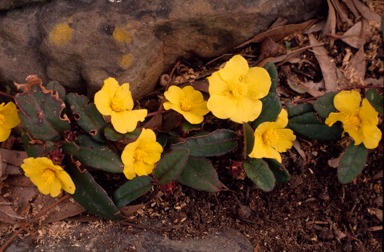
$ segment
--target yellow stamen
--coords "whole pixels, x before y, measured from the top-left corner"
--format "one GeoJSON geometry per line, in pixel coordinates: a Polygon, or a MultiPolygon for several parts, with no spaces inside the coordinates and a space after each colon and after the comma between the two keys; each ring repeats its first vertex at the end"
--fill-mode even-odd
{"type": "Polygon", "coordinates": [[[237,82],[231,85],[230,86],[230,91],[235,98],[241,98],[247,96],[248,92],[248,90],[246,86],[240,81],[237,82]]]}
{"type": "Polygon", "coordinates": [[[273,129],[269,129],[265,131],[262,136],[264,143],[271,146],[272,145],[273,145],[277,142],[278,138],[278,136],[277,132],[273,129]]]}
{"type": "Polygon", "coordinates": [[[112,100],[111,105],[110,105],[113,111],[117,112],[121,112],[125,110],[126,110],[125,105],[123,100],[118,97],[115,96],[112,100]]]}
{"type": "Polygon", "coordinates": [[[141,149],[139,148],[138,147],[135,151],[134,155],[134,159],[137,160],[142,161],[147,157],[147,153],[141,149]]]}
{"type": "Polygon", "coordinates": [[[47,183],[49,184],[53,182],[56,177],[56,173],[52,170],[48,168],[46,169],[45,169],[42,175],[43,180],[47,183]]]}
{"type": "Polygon", "coordinates": [[[343,124],[345,130],[349,131],[353,131],[358,130],[358,129],[360,125],[361,121],[359,117],[355,115],[347,115],[345,120],[343,124]]]}
{"type": "Polygon", "coordinates": [[[186,98],[185,98],[181,100],[180,105],[181,110],[185,112],[189,112],[191,110],[192,106],[192,104],[190,100],[186,98]]]}

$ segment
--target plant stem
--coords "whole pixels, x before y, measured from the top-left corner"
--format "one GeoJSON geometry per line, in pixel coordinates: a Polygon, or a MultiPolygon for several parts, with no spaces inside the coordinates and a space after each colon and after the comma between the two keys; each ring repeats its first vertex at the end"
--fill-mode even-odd
{"type": "Polygon", "coordinates": [[[0,95],[10,98],[15,99],[15,97],[6,93],[5,93],[1,91],[0,90],[0,95]]]}

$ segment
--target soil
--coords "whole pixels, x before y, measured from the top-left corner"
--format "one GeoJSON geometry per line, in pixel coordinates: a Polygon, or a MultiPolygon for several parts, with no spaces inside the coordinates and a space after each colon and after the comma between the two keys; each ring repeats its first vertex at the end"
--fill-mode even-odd
{"type": "MultiPolygon", "coordinates": [[[[174,240],[181,240],[190,237],[204,237],[209,231],[222,228],[229,228],[239,231],[248,238],[254,247],[254,252],[271,251],[382,251],[382,222],[379,218],[383,205],[383,147],[370,151],[363,171],[354,181],[343,185],[337,180],[337,170],[329,165],[329,161],[338,157],[345,148],[349,137],[336,141],[323,141],[311,139],[297,135],[297,139],[304,154],[293,148],[287,152],[282,154],[283,164],[290,174],[290,182],[277,184],[271,192],[265,192],[260,189],[241,173],[235,176],[231,174],[231,160],[239,160],[240,149],[236,149],[228,155],[211,159],[219,175],[219,178],[225,186],[222,191],[213,194],[199,191],[180,185],[173,194],[166,196],[162,193],[149,193],[131,203],[139,208],[128,220],[133,224],[139,225],[148,220],[173,228],[166,231],[158,231],[174,240]]],[[[182,60],[172,76],[173,84],[187,83],[192,80],[203,81],[206,74],[212,72],[232,55],[217,59],[207,67],[203,66],[208,63],[204,59],[182,60]]],[[[378,78],[384,75],[383,60],[384,56],[381,37],[365,45],[366,54],[375,47],[378,53],[367,65],[366,78],[378,78]]],[[[322,79],[320,67],[311,51],[306,51],[302,57],[313,63],[303,65],[287,63],[300,79],[309,78],[316,82],[322,79]]],[[[280,79],[278,85],[281,91],[280,96],[282,101],[310,98],[310,94],[299,94],[289,88],[282,70],[283,65],[278,68],[280,79]]],[[[111,195],[118,186],[126,181],[123,176],[117,175],[110,179],[101,172],[92,172],[96,179],[107,191],[111,195]]],[[[201,129],[212,131],[218,128],[229,128],[239,131],[239,125],[223,120],[218,120],[208,114],[201,129]]],[[[151,112],[156,111],[160,105],[163,89],[140,99],[140,107],[145,107],[151,112]]],[[[345,48],[350,47],[343,42],[336,41],[334,48],[327,47],[339,68],[343,64],[342,60],[347,52],[345,48]]],[[[260,53],[256,44],[252,44],[236,52],[248,55],[249,64],[255,63],[260,53]]],[[[286,42],[303,41],[301,36],[294,35],[281,41],[279,45],[284,47],[286,42]]],[[[169,128],[178,124],[174,117],[169,116],[169,128]]],[[[90,214],[81,214],[77,219],[85,218],[90,214]]],[[[378,13],[384,14],[383,9],[378,8],[378,13]]],[[[309,45],[307,41],[299,46],[309,45]]],[[[380,126],[383,118],[380,114],[380,126]]]]}

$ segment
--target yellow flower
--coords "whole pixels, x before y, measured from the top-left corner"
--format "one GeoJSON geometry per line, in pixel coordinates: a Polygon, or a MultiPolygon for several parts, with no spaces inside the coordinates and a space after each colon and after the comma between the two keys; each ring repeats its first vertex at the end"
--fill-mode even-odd
{"type": "Polygon", "coordinates": [[[11,131],[11,129],[17,126],[20,122],[20,120],[18,116],[17,111],[16,105],[12,102],[8,102],[4,107],[4,103],[0,104],[0,142],[2,142],[6,140],[10,135],[11,131]]]}
{"type": "Polygon", "coordinates": [[[253,121],[260,115],[262,108],[262,103],[259,99],[265,97],[269,92],[271,84],[271,79],[267,71],[263,68],[257,67],[249,68],[247,61],[241,55],[235,55],[226,63],[225,67],[212,74],[212,76],[208,77],[210,98],[208,100],[207,107],[215,116],[221,119],[229,119],[238,123],[253,121]]]}
{"type": "Polygon", "coordinates": [[[147,114],[147,109],[132,110],[134,105],[130,90],[129,89],[129,84],[125,83],[120,86],[115,79],[110,77],[104,81],[104,84],[101,90],[96,93],[94,99],[95,104],[98,110],[101,114],[106,116],[111,115],[111,122],[115,130],[120,133],[124,134],[128,132],[132,132],[136,128],[138,121],[144,121],[147,114]]]}
{"type": "Polygon", "coordinates": [[[288,116],[287,111],[283,109],[280,113],[278,117],[275,122],[265,122],[260,124],[256,129],[254,133],[255,139],[254,147],[252,151],[249,155],[249,157],[256,158],[271,158],[275,159],[281,163],[282,161],[280,153],[284,152],[292,147],[292,143],[296,138],[291,129],[284,129],[288,123],[288,116]]]}
{"type": "Polygon", "coordinates": [[[24,160],[24,162],[21,166],[25,173],[25,176],[29,177],[31,180],[38,188],[43,194],[51,194],[52,197],[55,197],[59,195],[62,189],[71,194],[74,194],[75,190],[75,186],[71,178],[68,173],[63,170],[63,168],[57,165],[53,164],[52,160],[46,157],[39,157],[35,158],[31,157],[24,160]]]}
{"type": "Polygon", "coordinates": [[[155,163],[160,160],[163,149],[161,145],[156,141],[156,135],[152,130],[148,129],[143,129],[138,139],[134,142],[127,145],[124,149],[121,157],[124,164],[124,173],[127,179],[133,179],[136,175],[141,176],[150,174],[154,168],[155,163]]]}
{"type": "Polygon", "coordinates": [[[197,124],[201,123],[204,119],[203,115],[206,115],[209,111],[207,107],[207,103],[204,99],[200,91],[195,90],[192,86],[187,86],[182,89],[176,86],[171,86],[164,94],[168,101],[163,104],[166,110],[172,109],[183,115],[188,122],[192,124],[197,124]]]}
{"type": "Polygon", "coordinates": [[[354,140],[356,146],[363,142],[366,148],[373,149],[377,147],[381,138],[382,134],[377,126],[378,122],[378,113],[372,106],[367,99],[363,99],[361,108],[360,106],[361,96],[357,91],[354,90],[350,91],[342,91],[334,97],[334,105],[339,112],[330,114],[324,123],[331,127],[336,121],[342,121],[344,130],[343,135],[346,131],[354,140]]]}

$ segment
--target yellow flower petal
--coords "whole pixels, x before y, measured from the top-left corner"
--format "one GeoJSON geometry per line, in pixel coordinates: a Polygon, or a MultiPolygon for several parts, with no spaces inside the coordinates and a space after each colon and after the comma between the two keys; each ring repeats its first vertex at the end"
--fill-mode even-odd
{"type": "Polygon", "coordinates": [[[103,115],[111,115],[112,111],[110,104],[111,104],[112,97],[108,97],[106,92],[105,92],[102,90],[101,90],[97,92],[94,97],[94,103],[98,111],[103,115]]]}
{"type": "Polygon", "coordinates": [[[121,157],[122,161],[125,166],[132,166],[134,162],[134,153],[136,149],[139,145],[139,142],[135,141],[135,142],[129,144],[125,146],[125,147],[122,153],[121,157]]]}
{"type": "MultiPolygon", "coordinates": [[[[176,86],[170,86],[166,92],[164,94],[165,98],[172,104],[179,105],[181,100],[182,99],[184,98],[184,94],[182,91],[182,89],[176,86]]],[[[165,109],[169,110],[166,108],[165,108],[165,109]]]]}
{"type": "Polygon", "coordinates": [[[329,126],[331,126],[338,121],[342,121],[341,122],[345,121],[346,117],[345,119],[345,114],[343,113],[335,113],[333,112],[329,114],[328,118],[326,118],[325,123],[326,124],[329,126]]]}
{"type": "Polygon", "coordinates": [[[278,128],[285,128],[287,126],[288,122],[288,114],[286,110],[282,109],[277,118],[275,122],[276,123],[278,128]]]}
{"type": "Polygon", "coordinates": [[[116,97],[122,100],[124,103],[125,110],[132,110],[134,106],[134,104],[130,90],[130,85],[127,83],[123,83],[118,89],[115,95],[115,97],[116,97]]]}
{"type": "Polygon", "coordinates": [[[67,172],[63,171],[56,171],[56,174],[58,179],[61,183],[61,187],[67,192],[71,194],[74,194],[75,190],[75,185],[73,181],[67,172]]]}
{"type": "Polygon", "coordinates": [[[11,133],[11,129],[9,129],[5,128],[0,125],[0,142],[2,142],[6,140],[7,140],[11,133]]]}
{"type": "Polygon", "coordinates": [[[297,139],[292,130],[288,129],[276,129],[276,130],[278,137],[277,141],[272,147],[278,151],[279,153],[285,152],[289,149],[292,148],[292,142],[297,139]]]}
{"type": "Polygon", "coordinates": [[[248,98],[244,98],[238,101],[236,113],[230,117],[228,118],[233,121],[237,123],[241,123],[250,121],[254,121],[260,114],[262,110],[262,102],[259,100],[255,100],[248,98]]]}
{"type": "Polygon", "coordinates": [[[380,141],[382,137],[382,133],[378,127],[376,125],[367,123],[363,123],[361,127],[362,132],[363,136],[363,142],[366,148],[369,149],[373,149],[377,148],[380,141]]]}
{"type": "Polygon", "coordinates": [[[189,123],[194,124],[201,124],[199,123],[203,122],[204,118],[203,116],[195,113],[189,112],[185,112],[184,111],[183,116],[189,123]]]}
{"type": "Polygon", "coordinates": [[[136,172],[135,174],[133,164],[129,166],[124,166],[124,168],[123,172],[127,179],[132,180],[135,176],[136,178],[136,172]]]}
{"type": "Polygon", "coordinates": [[[361,97],[359,93],[357,91],[354,90],[350,91],[342,91],[334,97],[334,105],[336,109],[347,114],[352,115],[358,115],[360,108],[361,97]]]}
{"type": "Polygon", "coordinates": [[[355,145],[358,145],[362,143],[364,139],[363,132],[362,133],[361,128],[357,129],[359,130],[345,130],[345,132],[346,132],[354,139],[355,143],[355,145]]]}
{"type": "Polygon", "coordinates": [[[138,121],[144,121],[147,114],[147,110],[145,109],[141,109],[139,110],[134,110],[126,111],[118,113],[112,111],[111,118],[111,122],[113,126],[116,131],[122,134],[124,134],[128,132],[132,132],[136,128],[138,121]]]}
{"type": "Polygon", "coordinates": [[[235,55],[226,63],[225,67],[220,70],[219,72],[220,76],[224,81],[229,82],[237,82],[241,78],[248,73],[249,68],[248,63],[243,57],[239,55],[235,55]]]}
{"type": "Polygon", "coordinates": [[[136,161],[134,164],[134,172],[139,176],[147,175],[151,174],[154,167],[154,164],[149,164],[142,161],[136,161]]]}
{"type": "Polygon", "coordinates": [[[191,101],[196,102],[200,102],[204,100],[202,93],[200,91],[196,90],[191,86],[187,86],[183,88],[182,91],[184,93],[185,97],[191,101]]]}
{"type": "Polygon", "coordinates": [[[208,98],[207,106],[210,111],[218,118],[222,119],[226,119],[234,115],[237,111],[237,103],[238,101],[233,96],[228,93],[228,94],[222,96],[218,95],[211,95],[209,99],[208,98]]]}
{"type": "Polygon", "coordinates": [[[230,92],[230,88],[227,82],[224,81],[220,76],[219,72],[215,72],[209,77],[207,77],[207,78],[209,82],[209,91],[210,95],[214,95],[215,94],[219,95],[223,95],[230,92]]]}
{"type": "Polygon", "coordinates": [[[246,83],[248,90],[248,96],[253,99],[260,99],[266,96],[269,92],[272,83],[271,80],[270,76],[267,71],[263,68],[259,67],[254,67],[249,69],[248,73],[244,77],[243,82],[246,83]]]}
{"type": "Polygon", "coordinates": [[[358,115],[362,122],[369,122],[370,124],[377,125],[379,121],[378,120],[378,114],[379,114],[373,107],[365,97],[362,102],[362,105],[358,114],[358,115]]]}
{"type": "MultiPolygon", "coordinates": [[[[1,119],[5,119],[4,120],[0,120],[0,124],[6,129],[11,129],[17,126],[20,122],[19,115],[18,117],[16,105],[12,102],[8,102],[5,106],[0,106],[0,111],[1,119]]],[[[1,104],[2,105],[5,103],[1,104]]]]}

